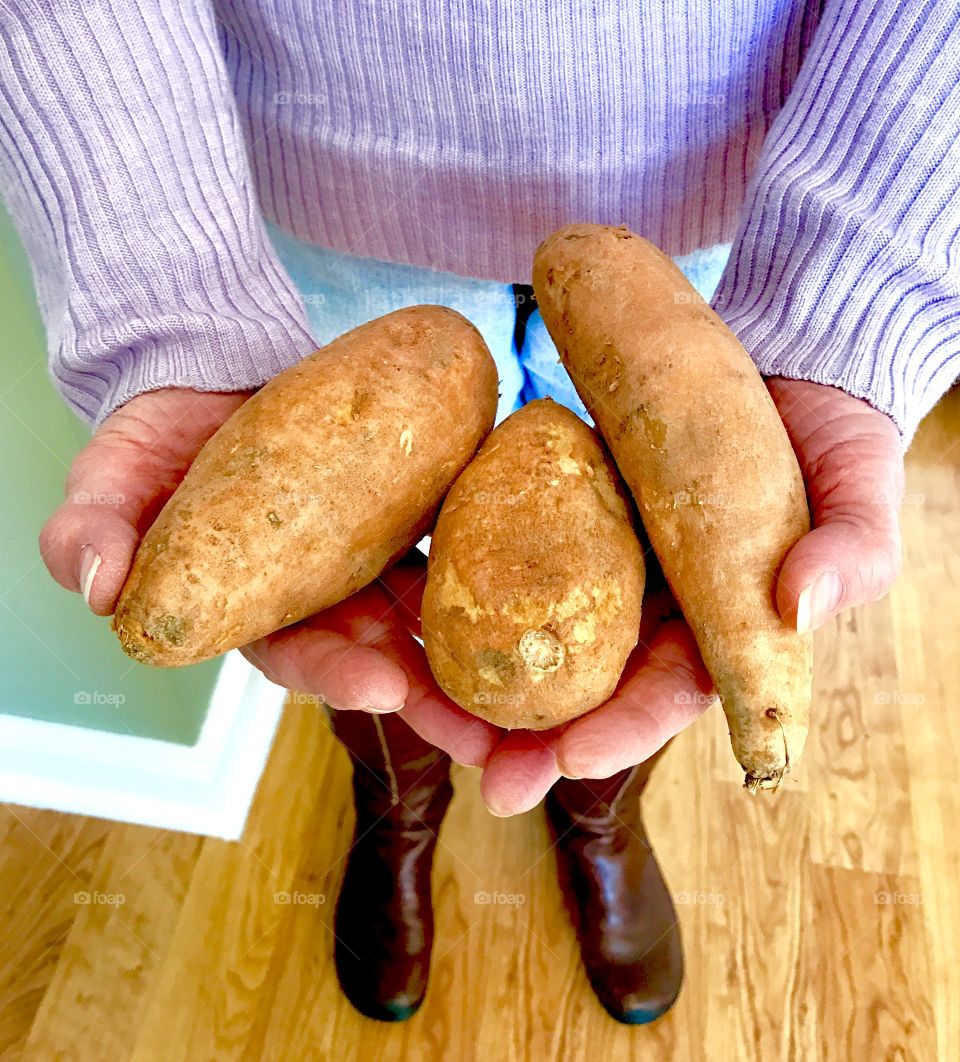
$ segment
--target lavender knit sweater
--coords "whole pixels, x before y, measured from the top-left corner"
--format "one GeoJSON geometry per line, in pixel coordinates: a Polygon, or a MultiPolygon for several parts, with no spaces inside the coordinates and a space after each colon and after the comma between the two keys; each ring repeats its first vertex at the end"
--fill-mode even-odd
{"type": "Polygon", "coordinates": [[[527,280],[534,246],[551,228],[576,219],[628,224],[674,255],[733,239],[733,251],[715,303],[764,372],[832,383],[890,413],[907,436],[954,379],[960,365],[960,5],[954,0],[675,0],[623,3],[588,0],[121,0],[0,0],[0,187],[32,260],[55,380],[72,407],[94,423],[141,391],[171,385],[230,390],[258,385],[312,349],[301,304],[264,234],[260,211],[299,238],[346,252],[505,281],[527,280]]]}

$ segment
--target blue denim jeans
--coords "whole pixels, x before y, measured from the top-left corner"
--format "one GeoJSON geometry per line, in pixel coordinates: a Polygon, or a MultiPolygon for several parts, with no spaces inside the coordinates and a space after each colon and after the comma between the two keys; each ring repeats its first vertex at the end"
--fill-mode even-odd
{"type": "MultiPolygon", "coordinates": [[[[301,241],[269,224],[268,233],[280,259],[301,294],[312,333],[319,346],[373,318],[402,307],[420,304],[442,304],[456,309],[474,323],[483,336],[498,366],[500,382],[498,421],[530,400],[549,396],[589,420],[537,310],[527,319],[520,348],[515,341],[518,305],[513,286],[498,282],[474,279],[412,266],[347,255],[301,241]]],[[[678,265],[705,300],[712,298],[731,248],[725,243],[676,259],[678,265]]]]}

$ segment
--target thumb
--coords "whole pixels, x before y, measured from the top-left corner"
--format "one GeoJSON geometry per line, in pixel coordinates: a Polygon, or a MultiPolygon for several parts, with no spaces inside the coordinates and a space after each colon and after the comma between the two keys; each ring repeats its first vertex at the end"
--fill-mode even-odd
{"type": "Polygon", "coordinates": [[[199,449],[249,394],[202,393],[184,389],[167,389],[137,396],[107,418],[91,440],[74,461],[67,478],[65,499],[40,532],[40,552],[50,573],[65,589],[82,592],[93,613],[111,615],[140,539],[185,474],[199,449]]]}
{"type": "Polygon", "coordinates": [[[777,602],[781,615],[803,632],[814,630],[839,611],[874,601],[885,595],[901,571],[901,543],[898,515],[903,493],[903,450],[900,435],[892,420],[860,400],[825,385],[781,380],[769,382],[799,457],[811,505],[814,528],[795,545],[785,559],[778,579],[777,602]]]}

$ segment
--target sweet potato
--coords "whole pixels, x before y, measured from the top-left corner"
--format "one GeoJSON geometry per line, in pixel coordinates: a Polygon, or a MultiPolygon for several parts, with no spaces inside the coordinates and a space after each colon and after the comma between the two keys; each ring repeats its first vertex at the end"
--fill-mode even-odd
{"type": "Polygon", "coordinates": [[[478,331],[458,313],[442,307],[421,306],[398,311],[351,331],[274,378],[238,409],[201,450],[184,479],[142,541],[118,603],[114,624],[124,650],[135,659],[161,666],[181,666],[216,656],[332,605],[370,582],[428,531],[445,492],[494,424],[498,387],[496,367],[478,331]]]}
{"type": "Polygon", "coordinates": [[[574,718],[607,700],[616,686],[628,656],[637,642],[644,575],[642,552],[632,524],[632,508],[619,477],[597,436],[573,412],[547,399],[527,404],[497,427],[455,483],[443,505],[432,540],[422,611],[423,638],[431,668],[440,686],[465,710],[506,728],[545,729],[574,718]]]}
{"type": "Polygon", "coordinates": [[[775,606],[775,581],[786,552],[809,528],[809,514],[799,467],[788,437],[761,376],[736,337],[695,291],[672,261],[651,244],[622,228],[575,224],[552,235],[537,249],[533,282],[541,312],[566,367],[632,491],[655,553],[691,628],[724,707],[734,749],[751,790],[776,786],[787,768],[799,760],[807,734],[812,674],[811,640],[782,621],[775,606]]]}

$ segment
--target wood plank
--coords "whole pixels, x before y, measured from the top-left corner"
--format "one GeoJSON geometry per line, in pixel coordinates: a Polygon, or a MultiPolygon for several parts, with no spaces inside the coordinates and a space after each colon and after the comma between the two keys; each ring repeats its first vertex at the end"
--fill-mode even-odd
{"type": "Polygon", "coordinates": [[[326,725],[315,706],[299,703],[287,707],[274,744],[270,769],[264,777],[241,842],[205,841],[173,932],[167,960],[159,966],[144,1004],[143,1017],[131,1057],[137,1059],[231,1058],[241,1056],[255,1021],[261,998],[269,998],[271,987],[266,978],[285,908],[274,900],[277,892],[290,891],[306,828],[312,823],[329,748],[318,740],[326,725]]]}
{"type": "Polygon", "coordinates": [[[936,1038],[933,1009],[929,993],[930,971],[924,928],[921,890],[917,879],[896,875],[877,875],[843,867],[811,867],[810,916],[804,936],[802,993],[811,1012],[815,1013],[820,1027],[816,1057],[824,1062],[846,1062],[850,1059],[882,1059],[899,1062],[926,1062],[936,1056],[936,1038]]]}
{"type": "Polygon", "coordinates": [[[36,1016],[27,1045],[29,1055],[38,1059],[93,1056],[100,1058],[127,1058],[134,1045],[143,1001],[155,972],[170,950],[170,926],[176,922],[204,842],[199,837],[136,826],[117,825],[110,832],[61,953],[54,976],[36,1016]],[[132,1020],[117,1022],[117,1012],[126,1012],[132,1020]]]}
{"type": "Polygon", "coordinates": [[[103,821],[5,804],[0,813],[0,973],[0,1053],[6,1058],[21,1054],[33,1022],[54,979],[72,925],[83,908],[74,897],[88,889],[102,850],[114,825],[103,821]]]}

